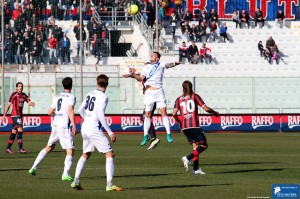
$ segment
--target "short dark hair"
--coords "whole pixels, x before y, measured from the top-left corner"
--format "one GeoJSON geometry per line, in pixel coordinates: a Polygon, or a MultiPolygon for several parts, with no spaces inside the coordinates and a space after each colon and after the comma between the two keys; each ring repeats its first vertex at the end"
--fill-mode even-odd
{"type": "Polygon", "coordinates": [[[16,85],[17,88],[20,83],[23,87],[23,83],[21,82],[17,82],[16,85]]]}
{"type": "Polygon", "coordinates": [[[160,59],[161,55],[159,52],[156,51],[152,53],[156,53],[159,59],[160,59]]]}
{"type": "Polygon", "coordinates": [[[71,90],[72,88],[72,78],[68,77],[65,77],[62,81],[62,82],[64,89],[71,90]]]}
{"type": "Polygon", "coordinates": [[[96,80],[97,80],[97,84],[101,87],[105,87],[106,88],[107,87],[109,82],[108,83],[109,77],[108,77],[104,74],[102,74],[98,76],[96,80]]]}

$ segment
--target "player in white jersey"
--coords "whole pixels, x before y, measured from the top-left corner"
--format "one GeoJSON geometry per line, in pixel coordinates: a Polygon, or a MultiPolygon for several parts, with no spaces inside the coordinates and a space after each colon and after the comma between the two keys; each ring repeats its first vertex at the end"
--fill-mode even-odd
{"type": "Polygon", "coordinates": [[[97,89],[93,91],[88,93],[85,99],[82,103],[79,109],[79,112],[84,121],[82,125],[81,133],[83,138],[83,153],[78,161],[76,169],[74,181],[70,186],[76,189],[81,190],[82,188],[80,184],[80,176],[86,162],[89,158],[96,147],[99,152],[104,154],[106,158],[106,170],[107,182],[106,191],[122,191],[123,189],[113,184],[114,166],[114,153],[110,144],[107,138],[101,129],[102,127],[106,130],[109,135],[112,142],[116,142],[116,137],[109,127],[105,118],[105,110],[108,103],[108,98],[105,92],[107,87],[109,78],[103,74],[97,77],[97,89]]]}
{"type": "Polygon", "coordinates": [[[62,148],[66,150],[66,157],[64,163],[64,169],[61,180],[66,181],[72,181],[73,179],[69,174],[70,166],[71,168],[74,153],[74,149],[73,136],[76,135],[76,128],[74,112],[74,108],[76,101],[75,96],[71,94],[72,86],[72,79],[69,77],[67,77],[62,80],[63,88],[64,86],[64,91],[58,94],[53,100],[53,102],[48,111],[49,115],[53,116],[52,129],[51,134],[46,147],[40,151],[32,167],[28,172],[32,175],[36,176],[36,171],[39,164],[44,159],[46,155],[54,149],[57,142],[59,141],[62,148]],[[70,128],[70,122],[72,125],[72,131],[70,128]]]}
{"type": "Polygon", "coordinates": [[[166,63],[160,62],[161,55],[157,52],[153,52],[150,58],[150,62],[144,66],[141,74],[137,74],[134,68],[130,68],[130,72],[133,78],[140,82],[145,79],[144,85],[146,90],[144,94],[145,115],[144,124],[144,136],[141,145],[145,145],[149,138],[148,134],[151,123],[150,119],[154,104],[156,103],[157,108],[159,108],[163,119],[163,123],[165,127],[167,134],[167,139],[170,144],[173,140],[170,131],[170,125],[169,118],[166,111],[166,105],[167,107],[164,91],[162,86],[162,82],[164,73],[164,69],[169,68],[175,67],[177,65],[181,64],[180,62],[166,63]]]}

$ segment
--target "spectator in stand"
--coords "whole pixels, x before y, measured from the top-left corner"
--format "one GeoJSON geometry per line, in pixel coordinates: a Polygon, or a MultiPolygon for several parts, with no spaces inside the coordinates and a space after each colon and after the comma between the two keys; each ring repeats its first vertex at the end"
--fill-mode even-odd
{"type": "Polygon", "coordinates": [[[23,31],[26,27],[25,26],[25,18],[22,12],[21,13],[20,11],[19,16],[16,22],[15,23],[15,29],[19,31],[17,32],[25,32],[23,31]]]}
{"type": "Polygon", "coordinates": [[[176,12],[172,12],[170,18],[170,25],[172,33],[172,37],[174,41],[175,39],[175,34],[177,26],[177,17],[175,13],[176,12]]]}
{"type": "Polygon", "coordinates": [[[264,53],[264,47],[262,43],[262,41],[259,41],[258,45],[258,49],[260,52],[260,56],[263,57],[264,53]]]}
{"type": "Polygon", "coordinates": [[[54,15],[50,15],[52,16],[48,18],[47,23],[47,35],[51,29],[51,33],[53,33],[53,30],[55,26],[55,20],[54,15]]]}
{"type": "Polygon", "coordinates": [[[220,36],[222,36],[225,43],[226,43],[226,39],[229,41],[227,34],[227,26],[225,22],[224,21],[220,27],[220,31],[219,29],[220,33],[220,36]]]}
{"type": "Polygon", "coordinates": [[[155,18],[156,18],[155,15],[155,7],[153,3],[152,2],[148,2],[147,7],[146,9],[148,18],[147,19],[147,23],[148,27],[151,27],[152,28],[154,24],[155,18]]]}
{"type": "Polygon", "coordinates": [[[175,8],[174,8],[177,15],[177,16],[181,16],[177,13],[179,12],[182,13],[182,5],[183,1],[181,0],[176,0],[174,1],[175,5],[175,8]]]}
{"type": "Polygon", "coordinates": [[[24,59],[25,49],[23,44],[23,40],[21,39],[23,39],[19,33],[17,32],[19,31],[15,31],[13,36],[12,38],[13,46],[14,62],[16,64],[22,64],[24,63],[24,59]]]}
{"type": "Polygon", "coordinates": [[[179,48],[179,62],[183,61],[182,60],[182,57],[186,57],[187,58],[189,63],[190,63],[191,59],[190,61],[190,56],[188,54],[188,47],[187,47],[185,42],[182,42],[182,44],[179,48]]]}
{"type": "Polygon", "coordinates": [[[11,12],[8,5],[6,1],[5,0],[3,8],[4,14],[4,22],[5,24],[9,24],[11,17],[11,12]]]}
{"type": "MultiPolygon", "coordinates": [[[[212,21],[209,28],[210,28],[210,34],[207,36],[212,35],[213,37],[213,39],[214,43],[217,36],[217,25],[215,21],[212,21]]],[[[208,36],[206,39],[206,43],[208,40],[208,36]]]]}
{"type": "Polygon", "coordinates": [[[232,21],[236,23],[236,30],[237,28],[240,24],[240,20],[239,16],[238,11],[234,11],[232,17],[232,21]]]}
{"type": "Polygon", "coordinates": [[[13,34],[13,30],[9,27],[9,24],[6,24],[5,27],[4,31],[4,35],[9,35],[11,38],[13,34]]]}
{"type": "Polygon", "coordinates": [[[203,43],[201,48],[200,49],[200,62],[203,63],[203,59],[205,58],[209,60],[209,63],[211,63],[212,59],[211,53],[211,49],[206,47],[206,45],[207,44],[203,43]]]}
{"type": "Polygon", "coordinates": [[[59,47],[61,54],[62,64],[65,64],[66,63],[65,59],[67,56],[67,63],[68,63],[72,62],[70,60],[70,47],[71,45],[70,40],[67,36],[66,33],[64,33],[62,38],[61,38],[59,43],[59,47]]]}
{"type": "Polygon", "coordinates": [[[11,20],[10,19],[11,23],[11,27],[14,27],[15,26],[15,22],[16,22],[18,18],[20,13],[22,12],[21,7],[22,6],[16,5],[15,9],[12,11],[11,20]]]}
{"type": "Polygon", "coordinates": [[[191,39],[190,40],[190,35],[191,29],[188,23],[189,22],[184,22],[184,23],[181,27],[181,31],[183,36],[186,40],[187,41],[189,42],[191,39]]]}
{"type": "Polygon", "coordinates": [[[250,27],[249,18],[249,14],[244,10],[243,9],[239,16],[240,22],[240,28],[241,28],[242,23],[246,23],[247,25],[248,30],[250,27]]]}
{"type": "Polygon", "coordinates": [[[270,48],[274,46],[275,46],[275,42],[273,38],[272,37],[271,35],[267,40],[266,43],[266,48],[270,48]]]}
{"type": "Polygon", "coordinates": [[[14,62],[14,57],[13,55],[14,51],[13,46],[13,42],[10,35],[8,34],[6,34],[4,41],[4,52],[6,60],[6,63],[9,64],[13,64],[14,62]]]}
{"type": "Polygon", "coordinates": [[[28,21],[31,20],[34,13],[33,4],[28,4],[26,7],[25,11],[24,12],[25,21],[26,20],[28,21]]]}
{"type": "Polygon", "coordinates": [[[279,24],[279,27],[284,27],[285,23],[284,24],[285,20],[285,16],[282,10],[281,9],[279,10],[278,11],[276,15],[276,19],[274,20],[276,20],[276,24],[279,24]]]}
{"type": "MultiPolygon", "coordinates": [[[[43,39],[41,35],[37,35],[37,44],[40,48],[41,49],[40,56],[40,61],[42,64],[47,62],[43,61],[45,60],[45,54],[46,56],[44,44],[46,40],[47,39],[43,39]]],[[[46,38],[45,36],[44,38],[46,38]]]]}
{"type": "Polygon", "coordinates": [[[73,31],[75,34],[77,41],[77,57],[79,56],[80,48],[83,56],[84,54],[84,50],[85,42],[87,38],[86,37],[86,33],[83,27],[81,31],[82,35],[82,44],[80,41],[80,28],[81,26],[79,21],[78,21],[76,26],[74,27],[73,31]]]}
{"type": "Polygon", "coordinates": [[[264,50],[264,54],[265,60],[266,58],[271,65],[272,56],[272,52],[271,54],[270,48],[265,48],[264,50]]]}
{"type": "Polygon", "coordinates": [[[195,24],[192,24],[192,26],[190,32],[190,37],[191,41],[196,41],[198,36],[196,36],[200,34],[199,33],[198,31],[197,33],[198,29],[195,24]]]}
{"type": "Polygon", "coordinates": [[[194,41],[193,41],[191,45],[189,46],[188,50],[188,54],[190,58],[190,63],[195,64],[197,64],[197,62],[199,58],[199,51],[197,46],[194,41]]]}
{"type": "Polygon", "coordinates": [[[181,18],[183,21],[187,21],[188,22],[192,21],[192,13],[190,12],[188,8],[186,8],[184,13],[182,13],[181,18]]]}
{"type": "Polygon", "coordinates": [[[199,26],[203,21],[206,26],[207,24],[208,16],[204,8],[199,15],[199,26]]]}
{"type": "Polygon", "coordinates": [[[256,10],[254,19],[255,21],[255,27],[257,27],[257,22],[262,22],[262,28],[264,25],[264,19],[262,11],[261,12],[260,8],[256,8],[258,9],[256,10]]]}
{"type": "Polygon", "coordinates": [[[209,24],[210,26],[212,22],[215,22],[215,24],[219,24],[218,15],[213,7],[210,12],[208,18],[209,24]]]}
{"type": "Polygon", "coordinates": [[[32,58],[32,62],[31,62],[32,64],[37,63],[35,64],[40,64],[40,57],[41,49],[39,45],[38,46],[36,40],[34,40],[32,45],[30,49],[30,54],[32,58]]]}
{"type": "Polygon", "coordinates": [[[202,36],[205,36],[207,42],[209,35],[206,31],[207,27],[205,22],[203,21],[202,21],[199,27],[200,34],[199,37],[199,41],[202,42],[202,36]]]}
{"type": "Polygon", "coordinates": [[[150,11],[147,11],[147,7],[148,1],[144,0],[146,1],[143,1],[143,5],[141,5],[140,9],[142,14],[141,19],[141,23],[144,23],[144,21],[147,21],[148,16],[148,12],[150,11]]]}
{"type": "Polygon", "coordinates": [[[49,1],[51,8],[51,13],[56,19],[58,16],[58,8],[59,0],[49,0],[49,1]]]}
{"type": "Polygon", "coordinates": [[[72,20],[79,20],[79,16],[78,7],[77,1],[74,0],[71,7],[71,16],[72,20]]]}
{"type": "Polygon", "coordinates": [[[87,23],[87,29],[89,33],[90,33],[93,28],[93,27],[95,23],[94,17],[91,17],[89,21],[87,23]]]}
{"type": "Polygon", "coordinates": [[[275,44],[274,48],[273,52],[274,51],[272,54],[272,57],[275,62],[276,60],[276,64],[279,64],[279,60],[281,59],[281,56],[278,48],[276,44],[275,44]]]}
{"type": "Polygon", "coordinates": [[[96,58],[97,56],[97,60],[96,64],[98,64],[100,60],[101,52],[101,38],[96,34],[94,34],[92,40],[91,39],[92,49],[92,53],[96,58]]]}
{"type": "Polygon", "coordinates": [[[27,60],[26,63],[30,64],[30,49],[32,41],[32,40],[29,36],[28,32],[26,30],[24,33],[23,39],[25,50],[25,56],[27,60]]]}
{"type": "Polygon", "coordinates": [[[48,39],[49,49],[50,47],[49,56],[49,60],[50,64],[58,64],[57,57],[57,49],[58,41],[54,36],[54,34],[51,34],[51,36],[49,40],[48,39]]]}

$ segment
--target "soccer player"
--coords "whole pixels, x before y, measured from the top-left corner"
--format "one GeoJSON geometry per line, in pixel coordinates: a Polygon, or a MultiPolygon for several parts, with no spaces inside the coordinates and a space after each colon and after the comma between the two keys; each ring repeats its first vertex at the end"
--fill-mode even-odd
{"type": "MultiPolygon", "coordinates": [[[[147,141],[149,140],[151,141],[149,147],[148,146],[147,150],[151,150],[155,148],[160,141],[157,137],[156,139],[156,133],[155,128],[152,122],[151,122],[148,134],[147,135],[147,141]],[[150,139],[149,137],[150,134],[150,139]]],[[[143,88],[143,94],[145,93],[146,87],[145,89],[145,84],[146,78],[144,78],[142,82],[143,88]]],[[[151,112],[150,118],[152,118],[153,115],[156,108],[156,104],[155,102],[153,108],[151,112]]],[[[126,78],[130,77],[133,78],[133,75],[131,74],[125,74],[122,76],[126,78]]],[[[145,116],[145,108],[141,117],[141,119],[144,123],[145,116]]]]}
{"type": "Polygon", "coordinates": [[[202,99],[198,94],[194,93],[192,88],[193,86],[190,81],[184,81],[182,85],[183,91],[183,95],[178,97],[175,102],[173,112],[172,114],[174,118],[179,124],[182,130],[188,141],[192,145],[193,151],[189,155],[182,157],[182,161],[186,170],[188,171],[189,166],[191,159],[193,162],[193,174],[205,174],[199,166],[199,154],[206,150],[208,146],[205,135],[199,124],[198,109],[198,105],[206,111],[206,112],[214,114],[215,116],[219,116],[219,112],[215,111],[211,108],[207,106],[202,99]],[[178,117],[177,113],[179,110],[181,118],[178,117]]]}
{"type": "Polygon", "coordinates": [[[73,138],[76,134],[76,128],[74,112],[74,108],[76,101],[75,96],[71,94],[72,86],[72,79],[69,77],[67,77],[62,80],[62,84],[64,88],[64,91],[55,96],[51,105],[48,111],[48,115],[53,116],[54,118],[52,124],[52,129],[50,137],[47,144],[45,148],[41,150],[37,157],[32,167],[28,172],[35,177],[38,165],[39,165],[48,153],[52,151],[55,147],[57,142],[59,141],[62,148],[66,150],[66,157],[64,163],[64,170],[61,178],[63,182],[64,181],[71,181],[74,179],[69,175],[69,171],[71,167],[74,153],[74,143],[73,138]],[[70,128],[70,123],[72,126],[72,131],[70,128]]]}
{"type": "Polygon", "coordinates": [[[163,123],[165,127],[167,134],[167,140],[170,144],[173,141],[170,130],[170,124],[168,116],[166,110],[166,106],[167,106],[163,88],[162,83],[164,71],[165,68],[171,68],[176,66],[180,64],[180,62],[166,63],[160,62],[161,55],[157,52],[153,52],[150,58],[150,62],[144,66],[141,74],[136,74],[134,68],[131,68],[130,71],[131,75],[138,81],[143,81],[146,77],[145,85],[145,89],[144,100],[145,108],[144,131],[144,136],[141,145],[145,145],[148,140],[148,134],[151,124],[150,119],[154,104],[155,102],[160,111],[163,119],[163,123]]]}
{"type": "Polygon", "coordinates": [[[97,77],[97,89],[88,93],[80,107],[79,112],[84,121],[82,125],[81,133],[83,138],[83,153],[78,161],[75,174],[75,178],[71,186],[72,187],[80,191],[82,188],[80,184],[80,176],[86,162],[90,157],[95,147],[99,152],[104,154],[106,158],[106,170],[107,182],[106,191],[122,191],[123,189],[113,184],[114,166],[114,153],[112,148],[107,138],[103,132],[101,128],[103,127],[107,132],[112,142],[116,142],[116,137],[109,127],[105,118],[105,113],[106,107],[108,103],[108,98],[105,92],[109,82],[108,81],[109,79],[106,75],[102,74],[97,77]]]}
{"type": "Polygon", "coordinates": [[[21,82],[17,82],[16,85],[16,89],[17,91],[12,93],[10,96],[8,104],[6,108],[2,117],[2,121],[4,121],[5,117],[11,106],[12,106],[11,116],[13,123],[12,127],[12,131],[9,137],[8,144],[6,148],[6,152],[9,154],[12,154],[11,146],[12,146],[16,136],[17,134],[17,138],[19,147],[19,153],[23,154],[28,152],[23,148],[22,133],[23,135],[23,119],[22,121],[23,114],[23,110],[24,102],[27,102],[29,106],[35,107],[35,103],[29,99],[29,97],[24,93],[23,92],[23,83],[21,82]]]}

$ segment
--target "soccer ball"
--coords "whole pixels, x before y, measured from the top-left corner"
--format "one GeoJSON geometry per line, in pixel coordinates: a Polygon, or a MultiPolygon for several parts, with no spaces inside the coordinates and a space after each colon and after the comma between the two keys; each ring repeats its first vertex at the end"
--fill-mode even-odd
{"type": "Polygon", "coordinates": [[[137,5],[133,4],[129,7],[129,13],[132,15],[136,15],[138,13],[139,9],[137,5]]]}

